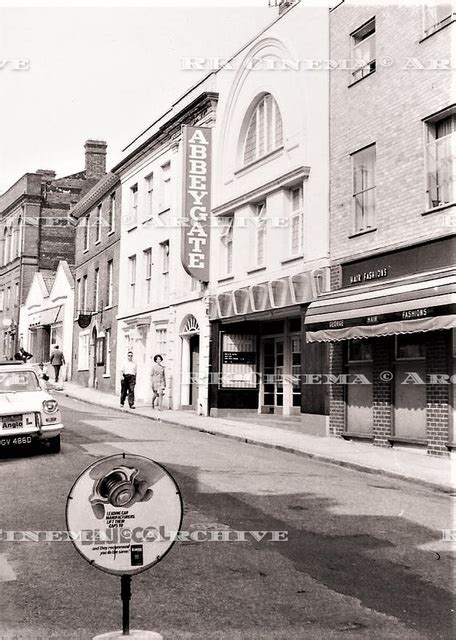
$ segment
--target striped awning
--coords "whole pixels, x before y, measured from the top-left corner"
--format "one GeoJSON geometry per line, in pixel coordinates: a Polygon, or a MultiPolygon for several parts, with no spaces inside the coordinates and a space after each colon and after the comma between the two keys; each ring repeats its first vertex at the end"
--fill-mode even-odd
{"type": "Polygon", "coordinates": [[[330,342],[351,339],[430,331],[456,328],[456,268],[452,267],[447,269],[404,277],[399,279],[352,287],[328,292],[309,305],[305,319],[307,342],[330,342]]]}

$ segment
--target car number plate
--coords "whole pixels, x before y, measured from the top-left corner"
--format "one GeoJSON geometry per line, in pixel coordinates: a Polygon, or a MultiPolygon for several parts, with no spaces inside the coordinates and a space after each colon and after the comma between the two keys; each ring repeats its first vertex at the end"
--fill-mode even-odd
{"type": "Polygon", "coordinates": [[[32,438],[33,437],[28,436],[17,437],[6,437],[0,438],[0,446],[2,447],[22,445],[31,444],[32,442],[32,438]]]}
{"type": "Polygon", "coordinates": [[[35,427],[35,422],[34,415],[32,412],[27,414],[22,414],[6,416],[1,416],[2,430],[9,430],[20,429],[24,427],[35,427]]]}

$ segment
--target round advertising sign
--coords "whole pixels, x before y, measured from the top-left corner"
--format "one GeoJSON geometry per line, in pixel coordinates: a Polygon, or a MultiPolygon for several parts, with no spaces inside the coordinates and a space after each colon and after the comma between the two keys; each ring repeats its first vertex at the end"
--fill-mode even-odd
{"type": "Polygon", "coordinates": [[[90,466],[77,478],[68,495],[66,506],[66,521],[71,540],[76,548],[89,563],[101,570],[116,575],[134,575],[149,568],[161,560],[174,544],[181,526],[183,513],[182,498],[176,482],[164,467],[146,457],[128,454],[117,454],[99,460],[90,466]]]}

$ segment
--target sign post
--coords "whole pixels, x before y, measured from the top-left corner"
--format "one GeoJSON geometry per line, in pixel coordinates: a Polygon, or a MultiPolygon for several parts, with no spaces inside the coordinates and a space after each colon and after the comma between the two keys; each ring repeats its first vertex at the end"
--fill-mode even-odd
{"type": "Polygon", "coordinates": [[[96,636],[97,639],[127,636],[136,638],[161,640],[162,636],[154,632],[130,630],[131,577],[150,568],[163,559],[175,542],[181,527],[183,512],[182,500],[179,488],[174,479],[163,466],[146,457],[123,453],[100,459],[84,470],[74,483],[67,497],[66,510],[66,521],[71,540],[79,553],[95,568],[121,577],[122,630],[96,636]]]}

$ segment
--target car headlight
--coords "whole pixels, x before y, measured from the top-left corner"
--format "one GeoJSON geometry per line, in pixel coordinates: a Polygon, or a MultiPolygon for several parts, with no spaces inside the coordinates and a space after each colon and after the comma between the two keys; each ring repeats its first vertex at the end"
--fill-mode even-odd
{"type": "Polygon", "coordinates": [[[42,404],[44,412],[49,414],[54,413],[58,410],[59,406],[57,401],[53,399],[49,400],[45,400],[42,404]]]}

